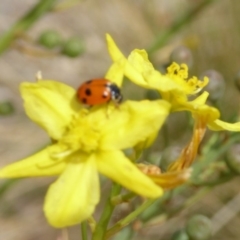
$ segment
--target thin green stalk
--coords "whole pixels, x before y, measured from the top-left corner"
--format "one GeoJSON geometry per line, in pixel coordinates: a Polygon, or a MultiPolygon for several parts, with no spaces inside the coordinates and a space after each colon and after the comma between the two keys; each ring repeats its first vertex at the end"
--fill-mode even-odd
{"type": "Polygon", "coordinates": [[[121,203],[130,201],[132,198],[136,196],[136,194],[132,192],[128,193],[124,195],[121,195],[121,194],[112,198],[111,200],[112,204],[116,206],[117,205],[121,204],[121,203]]]}
{"type": "Polygon", "coordinates": [[[106,235],[106,239],[108,239],[118,232],[123,228],[129,224],[134,220],[146,209],[153,204],[156,200],[157,199],[151,199],[146,201],[139,207],[134,211],[128,215],[128,216],[116,223],[113,227],[108,230],[106,235]]]}
{"type": "Polygon", "coordinates": [[[113,183],[113,184],[110,195],[107,201],[102,214],[99,221],[98,222],[95,230],[93,234],[92,240],[103,240],[107,238],[105,238],[107,227],[109,222],[115,207],[116,206],[112,204],[112,198],[120,194],[121,188],[121,186],[115,183],[113,183]]]}
{"type": "Polygon", "coordinates": [[[0,198],[1,198],[3,194],[4,196],[4,194],[9,188],[20,180],[21,179],[7,179],[0,187],[0,198]]]}
{"type": "Polygon", "coordinates": [[[19,34],[21,34],[32,26],[35,21],[36,21],[48,11],[52,9],[54,5],[54,3],[58,0],[40,0],[31,10],[14,24],[13,24],[11,28],[1,36],[0,41],[0,54],[2,54],[11,44],[19,34]]]}
{"type": "Polygon", "coordinates": [[[224,143],[220,144],[220,146],[216,149],[209,150],[209,152],[204,154],[203,156],[198,159],[198,163],[195,166],[193,171],[192,178],[193,179],[200,174],[201,174],[201,172],[206,165],[206,162],[209,166],[209,164],[215,161],[223,154],[235,143],[240,141],[240,135],[238,134],[233,133],[230,139],[229,139],[224,143]]]}
{"type": "Polygon", "coordinates": [[[180,206],[179,207],[172,210],[171,208],[170,210],[160,214],[154,218],[149,219],[149,220],[144,222],[144,226],[146,227],[151,225],[153,224],[155,225],[166,221],[177,215],[175,214],[177,214],[182,211],[185,210],[193,205],[200,200],[207,194],[211,191],[212,187],[206,186],[208,187],[204,187],[198,191],[198,192],[188,199],[180,206]]]}
{"type": "Polygon", "coordinates": [[[81,228],[82,240],[87,240],[88,239],[87,230],[87,222],[85,221],[81,223],[81,228]]]}
{"type": "Polygon", "coordinates": [[[215,1],[216,0],[204,0],[195,6],[185,14],[175,21],[172,25],[172,26],[167,29],[164,33],[157,36],[154,42],[153,43],[147,50],[150,56],[152,54],[167,43],[172,36],[178,32],[179,32],[180,29],[190,22],[193,18],[197,16],[197,14],[204,10],[206,6],[215,1]]]}

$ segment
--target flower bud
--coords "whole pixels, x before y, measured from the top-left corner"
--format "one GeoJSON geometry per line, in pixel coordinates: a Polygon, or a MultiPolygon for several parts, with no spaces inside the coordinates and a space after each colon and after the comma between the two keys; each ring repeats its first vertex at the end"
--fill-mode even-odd
{"type": "Polygon", "coordinates": [[[171,240],[189,240],[190,239],[188,235],[184,229],[180,230],[174,233],[172,237],[171,236],[171,240]]]}
{"type": "Polygon", "coordinates": [[[191,52],[190,49],[184,46],[179,46],[173,50],[170,56],[170,60],[171,62],[175,62],[179,64],[185,63],[189,68],[191,68],[193,64],[193,57],[191,52]]]}
{"type": "Polygon", "coordinates": [[[53,30],[48,30],[44,32],[40,35],[39,40],[38,40],[41,45],[47,48],[52,49],[60,45],[62,40],[60,34],[57,32],[53,30]]]}
{"type": "Polygon", "coordinates": [[[12,102],[13,98],[13,94],[7,86],[1,85],[0,86],[0,116],[3,116],[12,114],[14,111],[14,107],[12,102]]]}
{"type": "Polygon", "coordinates": [[[7,115],[11,114],[14,110],[14,108],[11,102],[7,101],[5,102],[0,102],[0,115],[7,115]]]}
{"type": "Polygon", "coordinates": [[[206,91],[210,93],[209,98],[208,98],[211,102],[215,102],[222,98],[224,94],[225,90],[225,81],[223,77],[218,71],[214,70],[207,70],[201,74],[201,78],[205,77],[205,76],[209,78],[209,82],[207,86],[203,89],[206,91]]]}
{"type": "Polygon", "coordinates": [[[64,45],[62,50],[62,54],[67,55],[65,56],[71,57],[73,58],[78,56],[83,53],[85,49],[83,41],[81,39],[74,37],[66,41],[64,45]]]}
{"type": "Polygon", "coordinates": [[[236,143],[238,144],[235,144],[228,150],[225,161],[231,171],[232,170],[234,173],[239,174],[240,174],[240,143],[236,143]]]}
{"type": "Polygon", "coordinates": [[[211,238],[212,234],[211,227],[211,223],[210,219],[203,215],[195,215],[188,220],[186,226],[186,231],[191,240],[208,240],[211,238]]]}

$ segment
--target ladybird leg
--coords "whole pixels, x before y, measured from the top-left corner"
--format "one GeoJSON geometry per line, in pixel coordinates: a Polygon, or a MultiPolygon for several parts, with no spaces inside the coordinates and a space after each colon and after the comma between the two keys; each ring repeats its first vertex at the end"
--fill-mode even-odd
{"type": "Polygon", "coordinates": [[[120,108],[120,104],[118,102],[114,101],[112,101],[114,105],[115,108],[119,110],[120,108]]]}

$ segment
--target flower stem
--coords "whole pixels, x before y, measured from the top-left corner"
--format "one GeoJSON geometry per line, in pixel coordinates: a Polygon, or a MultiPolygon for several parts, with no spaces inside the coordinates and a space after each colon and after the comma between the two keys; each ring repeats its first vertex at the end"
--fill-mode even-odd
{"type": "Polygon", "coordinates": [[[106,238],[107,239],[108,239],[118,232],[123,228],[136,219],[136,217],[140,214],[146,209],[153,204],[156,200],[157,199],[152,199],[144,202],[141,206],[131,213],[126,217],[118,222],[111,228],[107,231],[106,238]]]}
{"type": "Polygon", "coordinates": [[[160,48],[166,44],[172,36],[178,32],[182,27],[189,23],[193,18],[197,16],[197,14],[203,10],[206,6],[216,0],[204,0],[197,4],[196,6],[192,7],[192,9],[184,15],[182,16],[173,23],[171,27],[167,29],[164,33],[159,35],[153,43],[147,50],[149,54],[150,55],[157,51],[160,48]]]}
{"type": "Polygon", "coordinates": [[[120,195],[116,196],[111,199],[112,204],[116,206],[116,205],[121,204],[121,203],[130,201],[132,198],[136,196],[136,194],[132,192],[128,193],[124,195],[120,195]]]}
{"type": "Polygon", "coordinates": [[[102,214],[94,232],[92,238],[92,240],[103,240],[107,238],[105,238],[107,227],[109,222],[115,207],[116,206],[112,204],[111,199],[116,196],[120,194],[121,188],[121,186],[115,183],[113,183],[113,184],[110,195],[107,201],[102,214]]]}
{"type": "Polygon", "coordinates": [[[87,222],[85,221],[81,223],[81,230],[82,236],[82,240],[87,240],[88,239],[87,230],[87,222]]]}
{"type": "Polygon", "coordinates": [[[34,22],[36,21],[43,15],[48,11],[51,10],[56,0],[40,0],[31,10],[18,21],[14,24],[12,26],[6,33],[1,36],[0,41],[0,54],[2,54],[11,44],[19,34],[21,34],[33,25],[34,22]]]}
{"type": "Polygon", "coordinates": [[[5,192],[9,189],[11,189],[9,188],[20,180],[21,179],[9,179],[5,181],[0,187],[0,199],[2,195],[4,195],[5,192]]]}

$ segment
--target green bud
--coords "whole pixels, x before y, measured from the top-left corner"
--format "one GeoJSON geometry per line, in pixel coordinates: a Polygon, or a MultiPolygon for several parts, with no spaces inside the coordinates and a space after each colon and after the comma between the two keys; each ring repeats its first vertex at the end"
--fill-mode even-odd
{"type": "Polygon", "coordinates": [[[40,35],[39,40],[38,40],[41,45],[47,48],[52,49],[60,45],[62,41],[61,37],[59,33],[53,30],[48,30],[44,32],[40,35]]]}
{"type": "Polygon", "coordinates": [[[186,231],[191,240],[208,240],[210,239],[212,235],[212,231],[211,229],[212,225],[210,219],[203,215],[195,215],[188,220],[186,226],[186,231]]]}
{"type": "Polygon", "coordinates": [[[78,38],[74,37],[66,41],[64,45],[62,50],[62,54],[66,55],[73,58],[78,56],[84,52],[85,50],[84,41],[78,38]]]}
{"type": "Polygon", "coordinates": [[[240,143],[236,143],[238,144],[235,144],[229,148],[228,152],[227,152],[225,160],[227,165],[231,171],[232,170],[234,173],[239,174],[240,174],[240,143]]]}
{"type": "Polygon", "coordinates": [[[14,94],[9,87],[4,85],[5,84],[0,84],[0,116],[4,116],[9,115],[13,113],[15,109],[14,110],[13,99],[15,98],[14,94]]]}
{"type": "Polygon", "coordinates": [[[171,240],[189,240],[190,239],[188,235],[185,230],[181,229],[183,230],[180,230],[174,233],[172,237],[171,236],[171,240]]]}
{"type": "Polygon", "coordinates": [[[0,102],[0,115],[8,115],[13,113],[14,112],[14,108],[11,102],[7,101],[3,101],[5,102],[0,102]]]}

